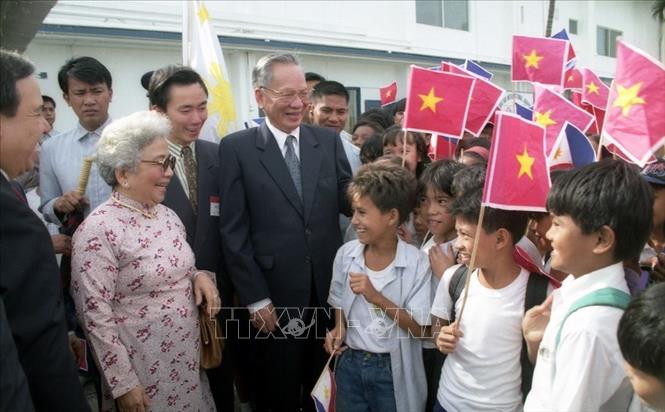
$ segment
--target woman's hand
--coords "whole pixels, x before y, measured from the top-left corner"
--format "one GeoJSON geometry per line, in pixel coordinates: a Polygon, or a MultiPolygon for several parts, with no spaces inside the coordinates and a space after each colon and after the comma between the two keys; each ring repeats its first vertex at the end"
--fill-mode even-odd
{"type": "Polygon", "coordinates": [[[198,307],[205,300],[205,308],[211,317],[215,316],[221,309],[221,300],[217,289],[209,273],[205,271],[200,271],[195,275],[194,282],[194,286],[195,302],[198,307]]]}
{"type": "Polygon", "coordinates": [[[126,393],[117,398],[117,405],[120,412],[145,412],[150,404],[149,399],[141,385],[138,385],[126,393]]]}

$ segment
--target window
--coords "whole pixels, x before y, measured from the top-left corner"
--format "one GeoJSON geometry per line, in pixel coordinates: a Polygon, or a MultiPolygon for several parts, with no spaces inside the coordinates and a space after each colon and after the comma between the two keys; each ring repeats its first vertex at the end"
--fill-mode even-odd
{"type": "Polygon", "coordinates": [[[469,21],[468,0],[415,0],[416,10],[416,23],[467,31],[469,30],[469,21]]]}
{"type": "Polygon", "coordinates": [[[569,34],[573,34],[577,35],[578,33],[578,21],[574,19],[569,19],[569,25],[568,30],[569,34]]]}
{"type": "Polygon", "coordinates": [[[622,32],[599,26],[597,28],[597,54],[604,56],[612,57],[616,57],[616,38],[622,35],[622,32]]]}
{"type": "Polygon", "coordinates": [[[349,115],[346,124],[344,128],[347,132],[350,132],[357,121],[361,113],[361,109],[360,105],[361,101],[361,89],[358,87],[346,87],[349,94],[349,102],[348,106],[349,110],[349,115]]]}

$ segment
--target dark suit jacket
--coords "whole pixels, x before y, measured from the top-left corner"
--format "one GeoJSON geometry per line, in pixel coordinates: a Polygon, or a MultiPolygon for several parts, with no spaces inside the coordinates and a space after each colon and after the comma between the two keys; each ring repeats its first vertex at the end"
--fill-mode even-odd
{"type": "Polygon", "coordinates": [[[4,176],[0,176],[0,295],[3,300],[9,324],[16,346],[20,362],[26,375],[35,409],[39,411],[85,411],[89,409],[81,390],[74,361],[69,349],[59,272],[51,239],[44,225],[27,204],[19,200],[4,176]]]}
{"type": "Polygon", "coordinates": [[[182,221],[186,229],[188,243],[194,251],[197,269],[208,270],[217,274],[217,280],[223,304],[226,306],[230,304],[231,297],[230,282],[224,275],[224,266],[220,243],[220,235],[218,230],[219,216],[211,216],[211,197],[219,203],[219,188],[218,179],[219,175],[218,144],[198,139],[195,146],[195,153],[197,165],[198,211],[194,211],[178,177],[174,175],[168,186],[163,204],[173,210],[182,221]]]}
{"type": "Polygon", "coordinates": [[[248,305],[269,297],[276,307],[309,307],[314,286],[318,303],[323,304],[327,301],[334,256],[342,241],[338,219],[339,213],[351,214],[346,195],[346,189],[351,177],[351,171],[339,137],[332,130],[301,124],[299,143],[304,202],[300,199],[287,168],[283,155],[267,125],[259,127],[234,133],[221,140],[220,147],[220,184],[221,206],[220,228],[224,253],[229,274],[242,304],[248,305]]]}

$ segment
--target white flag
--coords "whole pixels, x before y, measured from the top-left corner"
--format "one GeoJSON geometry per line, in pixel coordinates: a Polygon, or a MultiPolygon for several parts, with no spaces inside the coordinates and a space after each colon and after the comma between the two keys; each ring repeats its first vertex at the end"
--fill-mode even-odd
{"type": "Polygon", "coordinates": [[[184,0],[183,5],[183,64],[191,67],[202,77],[208,90],[208,118],[199,137],[203,139],[216,142],[236,129],[236,112],[233,95],[220,44],[207,9],[203,1],[199,0],[184,0]]]}

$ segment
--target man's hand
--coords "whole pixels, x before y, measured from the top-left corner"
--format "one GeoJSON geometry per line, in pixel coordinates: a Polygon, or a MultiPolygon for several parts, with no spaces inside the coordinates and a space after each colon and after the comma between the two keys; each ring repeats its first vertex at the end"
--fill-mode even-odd
{"type": "Polygon", "coordinates": [[[544,334],[545,329],[550,320],[552,300],[554,298],[550,294],[545,301],[540,305],[535,306],[527,311],[524,316],[522,324],[522,329],[525,340],[527,344],[528,353],[530,361],[535,364],[538,350],[544,334]]]}
{"type": "Polygon", "coordinates": [[[82,207],[88,204],[88,200],[83,196],[76,191],[70,191],[57,198],[53,206],[55,211],[63,214],[70,213],[77,209],[78,207],[82,207]]]}
{"type": "Polygon", "coordinates": [[[51,235],[52,243],[56,254],[63,254],[67,256],[71,256],[71,237],[66,235],[60,234],[51,235]]]}
{"type": "Polygon", "coordinates": [[[349,272],[350,284],[352,291],[356,294],[363,295],[368,303],[375,304],[377,303],[377,299],[380,295],[373,286],[369,278],[366,274],[361,273],[357,273],[349,272]]]}
{"type": "Polygon", "coordinates": [[[438,335],[436,339],[436,343],[437,347],[442,353],[449,354],[454,352],[456,348],[456,345],[460,338],[464,336],[464,335],[458,327],[457,320],[451,324],[447,326],[443,326],[440,330],[438,335]]]}
{"type": "Polygon", "coordinates": [[[397,232],[398,235],[400,239],[401,239],[405,242],[411,244],[413,241],[413,235],[407,228],[406,224],[403,224],[398,227],[397,232]]]}
{"type": "Polygon", "coordinates": [[[149,399],[141,385],[138,385],[123,395],[117,398],[117,404],[120,412],[145,412],[150,404],[149,399]]]}
{"type": "Polygon", "coordinates": [[[85,353],[84,346],[83,342],[72,332],[68,337],[69,347],[70,351],[74,357],[77,365],[80,364],[81,360],[85,353]]]}
{"type": "Polygon", "coordinates": [[[445,271],[456,263],[455,254],[452,245],[449,244],[445,246],[436,245],[430,248],[428,253],[433,275],[440,279],[445,271]]]}
{"type": "Polygon", "coordinates": [[[346,332],[346,326],[339,326],[327,332],[324,344],[324,348],[328,354],[333,354],[333,353],[337,356],[341,354],[348,347],[342,347],[345,338],[346,332]]]}
{"type": "Polygon", "coordinates": [[[211,317],[215,316],[221,310],[221,302],[218,291],[208,272],[199,271],[199,274],[195,277],[194,282],[195,303],[198,307],[205,300],[206,310],[211,317]]]}
{"type": "Polygon", "coordinates": [[[272,304],[268,304],[251,315],[251,321],[253,326],[260,331],[267,334],[267,333],[275,331],[277,326],[277,319],[274,307],[272,304]]]}

